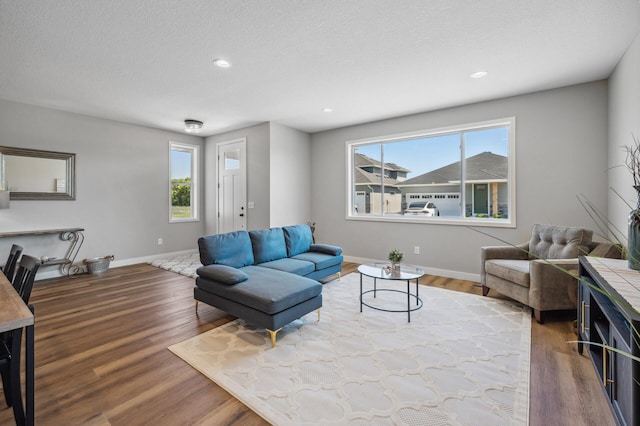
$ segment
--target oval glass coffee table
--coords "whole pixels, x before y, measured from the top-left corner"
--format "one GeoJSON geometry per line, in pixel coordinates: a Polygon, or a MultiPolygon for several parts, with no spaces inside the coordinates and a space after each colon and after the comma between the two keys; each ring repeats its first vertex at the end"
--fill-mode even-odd
{"type": "Polygon", "coordinates": [[[424,270],[419,267],[401,264],[400,270],[391,270],[389,263],[380,262],[361,265],[357,269],[360,274],[360,312],[363,312],[363,305],[373,309],[388,312],[406,312],[408,317],[408,322],[410,322],[410,316],[411,312],[419,309],[424,305],[418,294],[418,281],[424,274],[424,270]],[[390,292],[406,294],[407,300],[407,305],[406,309],[389,309],[367,303],[363,300],[363,296],[372,292],[375,299],[378,292],[386,293],[390,292]],[[406,290],[387,288],[377,289],[377,280],[402,281],[406,281],[406,290]],[[363,291],[363,276],[373,277],[374,283],[373,289],[363,291]],[[411,293],[410,288],[411,282],[415,280],[415,294],[411,293]],[[415,300],[415,307],[410,306],[412,299],[415,300]]]}

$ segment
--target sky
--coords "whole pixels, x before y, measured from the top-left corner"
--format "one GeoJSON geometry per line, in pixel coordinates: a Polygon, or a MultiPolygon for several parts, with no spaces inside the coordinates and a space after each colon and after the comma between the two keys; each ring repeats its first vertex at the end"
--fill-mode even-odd
{"type": "MultiPolygon", "coordinates": [[[[387,163],[391,162],[410,170],[408,179],[450,164],[460,161],[460,134],[450,134],[388,143],[384,143],[384,161],[387,163]]],[[[508,156],[508,128],[493,128],[488,129],[466,132],[465,136],[466,140],[465,149],[467,158],[486,151],[501,155],[508,156]]],[[[359,146],[357,151],[374,159],[381,160],[380,144],[359,146]]]]}
{"type": "MultiPolygon", "coordinates": [[[[384,144],[384,161],[394,163],[412,171],[407,176],[411,178],[456,162],[460,161],[459,140],[459,134],[452,134],[390,143],[384,144]]],[[[466,158],[487,151],[508,157],[508,128],[493,128],[488,129],[466,132],[466,158]]],[[[171,150],[171,166],[172,179],[189,177],[191,173],[191,154],[185,151],[171,150]]],[[[358,152],[380,161],[380,144],[373,145],[365,145],[358,147],[358,152]]]]}
{"type": "Polygon", "coordinates": [[[176,179],[190,177],[191,173],[191,153],[184,151],[171,150],[171,178],[176,179]]]}

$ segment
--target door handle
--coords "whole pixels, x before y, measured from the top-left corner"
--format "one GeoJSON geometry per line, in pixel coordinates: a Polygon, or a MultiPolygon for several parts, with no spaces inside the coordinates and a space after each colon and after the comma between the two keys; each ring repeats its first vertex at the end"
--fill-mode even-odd
{"type": "Polygon", "coordinates": [[[589,327],[586,326],[585,317],[586,309],[590,307],[588,304],[587,306],[585,301],[581,301],[581,329],[583,334],[587,331],[589,331],[589,327]]]}
{"type": "Polygon", "coordinates": [[[239,215],[240,217],[244,217],[244,213],[240,213],[239,215]]]}

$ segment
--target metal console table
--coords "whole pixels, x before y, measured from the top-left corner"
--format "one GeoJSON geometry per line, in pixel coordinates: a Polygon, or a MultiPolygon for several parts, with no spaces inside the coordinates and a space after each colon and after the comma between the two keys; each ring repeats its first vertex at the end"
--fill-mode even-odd
{"type": "Polygon", "coordinates": [[[82,271],[80,267],[74,264],[75,260],[84,240],[83,228],[61,228],[57,229],[28,231],[4,232],[0,233],[0,238],[12,238],[28,236],[37,236],[58,234],[61,241],[69,242],[70,246],[64,258],[59,259],[55,258],[42,261],[42,266],[51,266],[60,265],[62,273],[67,276],[74,275],[82,271]]]}

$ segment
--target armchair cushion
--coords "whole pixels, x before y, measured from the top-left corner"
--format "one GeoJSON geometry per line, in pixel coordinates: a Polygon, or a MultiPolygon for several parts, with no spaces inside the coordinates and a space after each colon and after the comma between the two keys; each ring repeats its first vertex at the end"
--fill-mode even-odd
{"type": "Polygon", "coordinates": [[[486,273],[500,277],[505,280],[512,282],[523,287],[530,287],[530,260],[493,259],[486,261],[485,268],[486,273]]]}
{"type": "Polygon", "coordinates": [[[622,254],[621,246],[606,242],[601,242],[596,244],[589,254],[589,256],[607,258],[611,258],[620,259],[622,254]]]}
{"type": "Polygon", "coordinates": [[[589,247],[592,241],[593,231],[581,228],[563,227],[557,226],[537,224],[533,226],[531,238],[529,244],[529,256],[533,259],[561,259],[576,258],[581,255],[585,255],[589,253],[589,247]]]}

